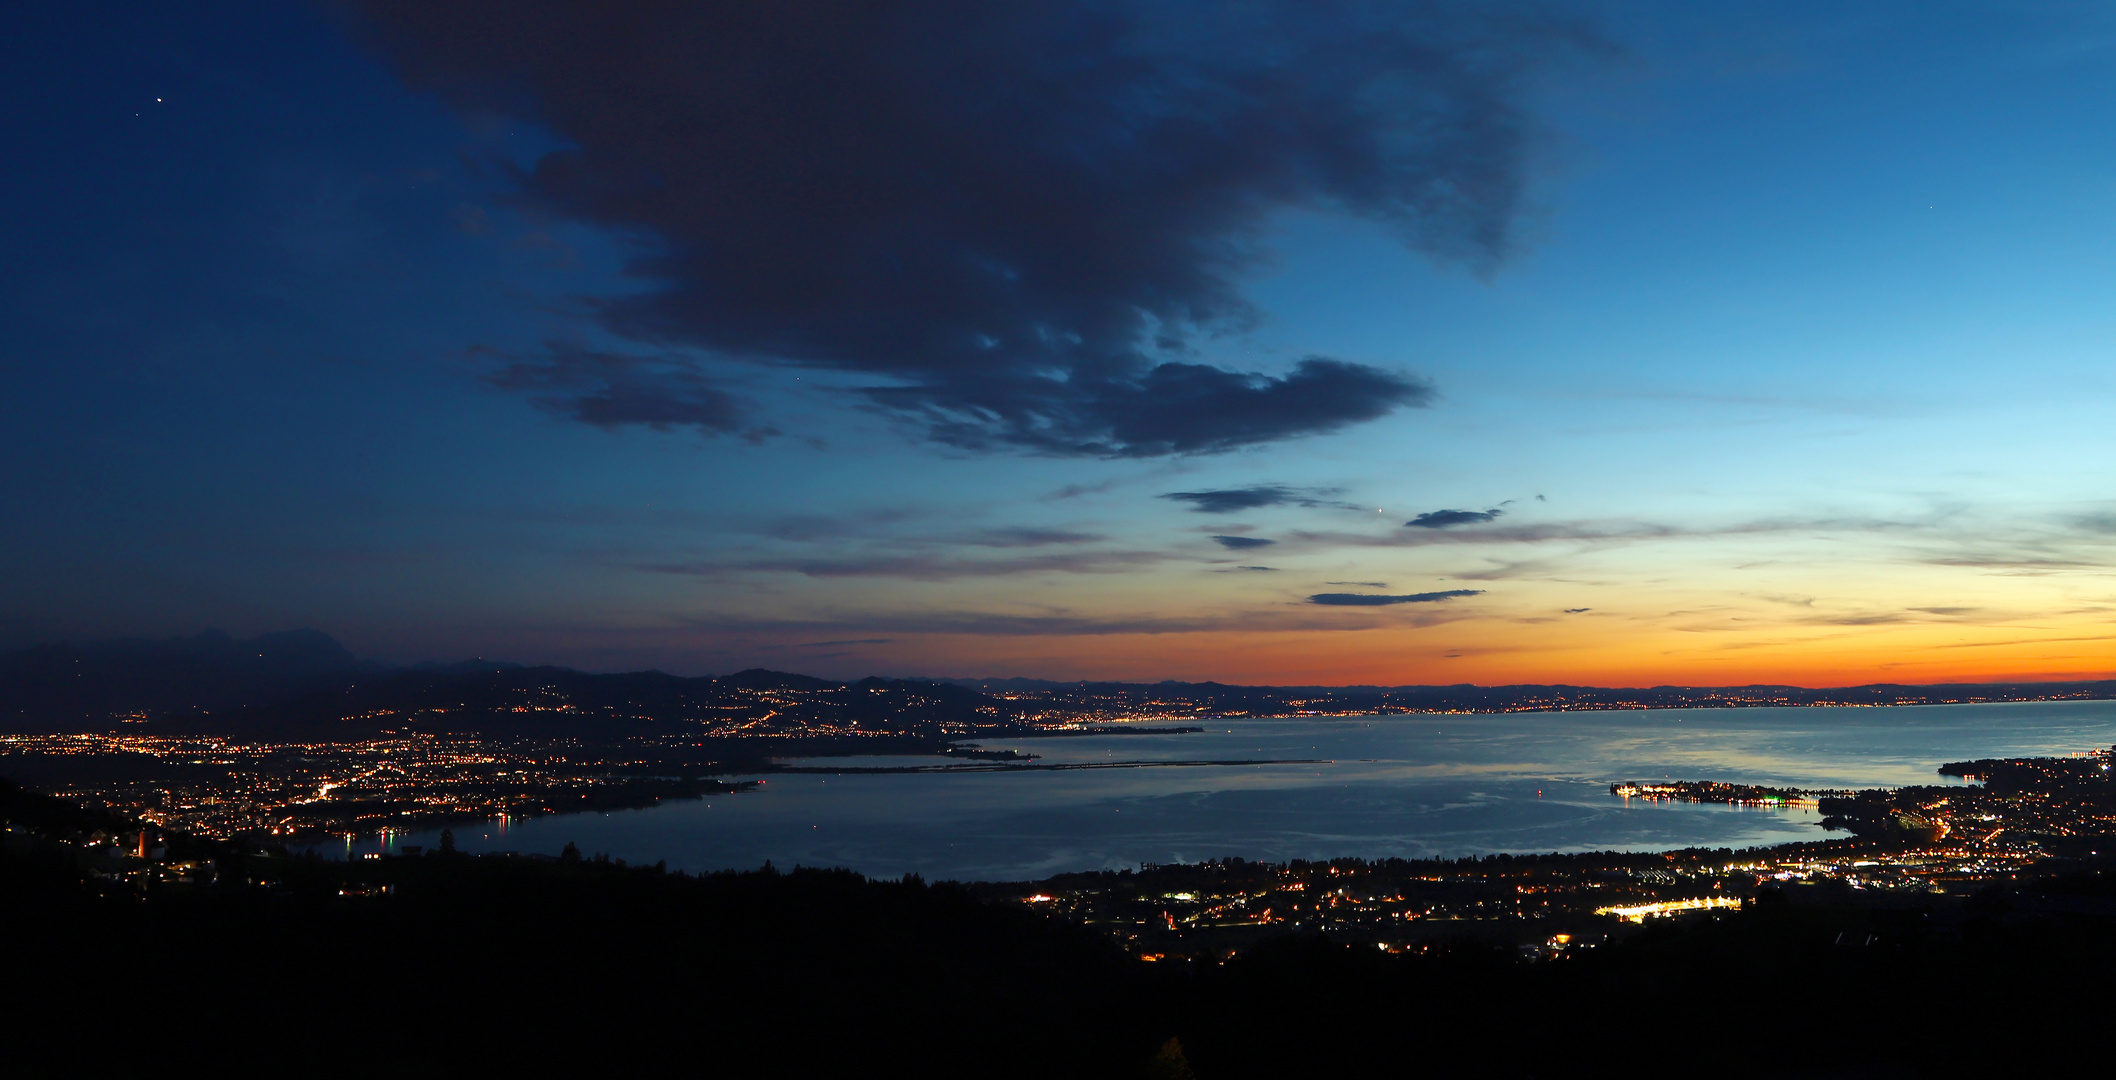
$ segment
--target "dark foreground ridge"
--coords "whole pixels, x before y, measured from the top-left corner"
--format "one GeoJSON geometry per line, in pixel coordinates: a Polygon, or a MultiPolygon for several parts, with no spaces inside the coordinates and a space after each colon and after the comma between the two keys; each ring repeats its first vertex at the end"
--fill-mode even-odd
{"type": "MultiPolygon", "coordinates": [[[[0,985],[0,1034],[19,1061],[59,1052],[101,1071],[141,1071],[180,1056],[217,1056],[221,1069],[439,1073],[555,1072],[1215,1078],[1332,1075],[1628,1076],[1670,1061],[1723,1078],[2043,1071],[2100,1054],[2099,1028],[2116,997],[2116,860],[2087,841],[2116,818],[2106,754],[1949,765],[1987,785],[1861,793],[1924,822],[1863,830],[1851,839],[1758,850],[1260,864],[1237,859],[970,887],[802,868],[691,876],[567,851],[559,857],[412,850],[345,863],[184,834],[0,782],[0,924],[11,928],[8,979],[0,985]],[[1950,835],[1948,824],[2011,813],[2008,837],[1950,835]]],[[[1783,794],[1692,782],[1662,797],[1772,798],[1783,794]]]]}

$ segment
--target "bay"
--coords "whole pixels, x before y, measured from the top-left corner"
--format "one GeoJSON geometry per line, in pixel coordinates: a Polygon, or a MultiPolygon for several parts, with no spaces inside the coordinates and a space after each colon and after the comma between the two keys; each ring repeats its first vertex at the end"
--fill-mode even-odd
{"type": "MultiPolygon", "coordinates": [[[[769,775],[756,792],[628,811],[491,822],[452,829],[458,848],[554,854],[570,841],[586,852],[693,871],[780,866],[842,866],[880,877],[916,872],[931,880],[1030,880],[1058,873],[1235,856],[1256,860],[1453,857],[1498,853],[1754,846],[1827,837],[1813,809],[1758,809],[1617,799],[1607,786],[1629,779],[1706,779],[1805,787],[1853,788],[1946,782],[1933,771],[1946,760],[2079,753],[2116,744],[2116,701],[1873,708],[1773,708],[1219,720],[1198,733],[1105,735],[992,741],[983,746],[1040,755],[1037,765],[1320,759],[1308,764],[1175,765],[1044,770],[769,775]]],[[[437,843],[436,831],[359,841],[332,855],[437,843]]],[[[935,758],[859,758],[787,764],[854,767],[934,764],[935,758]]]]}

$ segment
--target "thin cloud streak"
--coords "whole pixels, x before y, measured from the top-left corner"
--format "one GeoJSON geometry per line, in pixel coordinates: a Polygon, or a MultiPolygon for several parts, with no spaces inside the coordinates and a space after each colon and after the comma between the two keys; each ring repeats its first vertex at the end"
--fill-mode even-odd
{"type": "Polygon", "coordinates": [[[1406,613],[1390,612],[1386,621],[1346,620],[1340,613],[1334,617],[1306,617],[1304,613],[1315,609],[1301,606],[1196,616],[1170,617],[1136,615],[1088,616],[1065,612],[1026,615],[975,611],[901,612],[860,613],[812,620],[670,615],[672,621],[697,630],[751,639],[772,636],[809,636],[833,633],[868,633],[1027,637],[1075,637],[1245,633],[1364,632],[1378,629],[1433,626],[1462,620],[1463,614],[1425,606],[1406,613]]]}
{"type": "Polygon", "coordinates": [[[1438,602],[1483,594],[1484,590],[1447,590],[1438,592],[1398,595],[1339,593],[1314,594],[1308,597],[1308,602],[1315,605],[1369,607],[1438,602]]]}
{"type": "Polygon", "coordinates": [[[1109,551],[1105,552],[1067,553],[984,560],[924,554],[871,556],[840,559],[755,559],[736,561],[689,561],[633,563],[633,569],[651,573],[717,578],[749,573],[792,573],[813,578],[897,578],[925,581],[999,577],[1044,573],[1095,574],[1121,572],[1170,560],[1173,556],[1151,551],[1109,551]]]}
{"type": "Polygon", "coordinates": [[[1224,514],[1276,506],[1290,506],[1308,508],[1360,509],[1333,497],[1343,493],[1338,488],[1301,488],[1273,484],[1231,489],[1218,489],[1164,493],[1156,498],[1187,503],[1195,513],[1224,514]]]}

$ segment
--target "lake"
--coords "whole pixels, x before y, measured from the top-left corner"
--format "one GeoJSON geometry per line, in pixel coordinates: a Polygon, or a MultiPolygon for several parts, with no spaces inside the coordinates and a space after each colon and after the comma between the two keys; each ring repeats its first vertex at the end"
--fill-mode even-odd
{"type": "MultiPolygon", "coordinates": [[[[1808,787],[1872,787],[1945,782],[1933,772],[1942,762],[1986,757],[2060,755],[2116,745],[2116,701],[1885,708],[1728,709],[1222,720],[1195,734],[1090,736],[989,741],[983,746],[1041,755],[1040,764],[1313,758],[1322,763],[864,775],[772,774],[756,792],[606,814],[569,815],[456,827],[461,849],[556,853],[570,840],[583,851],[693,871],[778,865],[842,866],[880,877],[918,872],[930,880],[1024,880],[1062,872],[1238,856],[1255,860],[1460,856],[1475,854],[1758,845],[1827,837],[1812,809],[1760,809],[1618,800],[1607,786],[1626,779],[1707,779],[1808,787]]],[[[436,832],[357,841],[352,852],[436,842],[436,832]]],[[[797,763],[856,766],[933,763],[933,759],[849,758],[797,763]]]]}

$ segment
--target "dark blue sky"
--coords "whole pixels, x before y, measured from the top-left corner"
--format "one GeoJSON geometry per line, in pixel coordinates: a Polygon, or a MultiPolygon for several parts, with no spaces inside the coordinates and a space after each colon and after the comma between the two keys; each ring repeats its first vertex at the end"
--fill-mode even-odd
{"type": "Polygon", "coordinates": [[[1442,5],[1019,5],[603,7],[451,5],[443,12],[379,2],[338,7],[30,4],[0,46],[0,128],[13,152],[0,182],[0,501],[0,641],[316,626],[383,660],[487,654],[600,668],[1219,678],[1241,681],[1853,681],[2110,671],[2115,505],[2108,492],[2116,19],[2093,4],[1523,5],[1498,22],[1442,5]]]}

